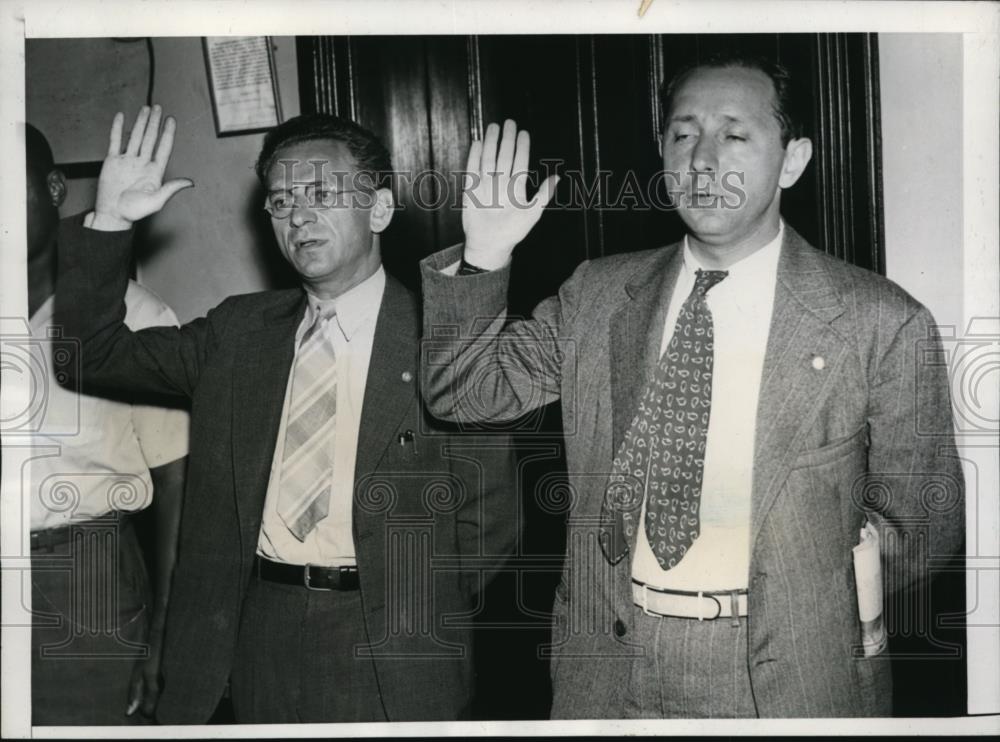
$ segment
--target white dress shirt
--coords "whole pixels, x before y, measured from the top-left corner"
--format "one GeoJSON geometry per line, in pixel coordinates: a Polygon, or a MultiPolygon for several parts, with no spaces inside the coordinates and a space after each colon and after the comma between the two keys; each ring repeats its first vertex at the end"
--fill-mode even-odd
{"type": "MultiPolygon", "coordinates": [[[[749,545],[755,432],[759,390],[773,307],[778,262],[783,232],[783,222],[776,237],[770,243],[729,267],[727,277],[708,291],[706,299],[714,321],[714,356],[711,409],[706,444],[700,514],[700,534],[681,561],[672,570],[662,571],[645,535],[645,502],[642,509],[632,570],[633,578],[650,585],[677,590],[700,591],[744,589],[748,584],[750,549],[749,545]]],[[[684,238],[683,265],[674,288],[664,326],[661,355],[669,343],[680,308],[694,287],[695,271],[701,267],[684,238]]]]}
{"type": "MultiPolygon", "coordinates": [[[[41,387],[32,390],[33,399],[38,400],[38,420],[32,440],[34,451],[30,466],[30,531],[66,526],[72,522],[100,517],[112,511],[138,511],[150,505],[153,491],[149,470],[171,462],[188,454],[188,414],[183,410],[141,405],[76,393],[55,382],[65,352],[60,346],[68,342],[54,331],[53,322],[54,297],[48,298],[29,320],[32,342],[25,347],[40,371],[36,378],[41,387]]],[[[178,324],[175,314],[158,296],[131,280],[125,294],[126,314],[125,323],[131,330],[178,324]]]]}
{"type": "MultiPolygon", "coordinates": [[[[278,562],[332,566],[355,565],[356,561],[352,529],[352,508],[357,448],[363,402],[377,318],[387,279],[381,266],[372,276],[332,301],[336,314],[325,326],[326,337],[333,344],[337,370],[337,398],[335,431],[329,443],[333,452],[333,477],[328,514],[300,543],[276,511],[278,498],[291,385],[293,374],[289,373],[284,402],[267,491],[257,550],[259,555],[278,562]]],[[[320,307],[328,304],[307,293],[308,307],[295,339],[297,353],[303,333],[311,326],[320,307]]]]}

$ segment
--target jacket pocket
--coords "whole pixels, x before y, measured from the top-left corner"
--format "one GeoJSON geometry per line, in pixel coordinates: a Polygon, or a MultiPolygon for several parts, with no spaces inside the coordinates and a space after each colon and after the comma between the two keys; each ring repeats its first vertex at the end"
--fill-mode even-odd
{"type": "Polygon", "coordinates": [[[868,443],[868,436],[867,425],[863,426],[850,435],[836,440],[819,448],[803,451],[794,460],[792,468],[797,469],[818,466],[837,461],[854,452],[866,450],[868,443]]]}

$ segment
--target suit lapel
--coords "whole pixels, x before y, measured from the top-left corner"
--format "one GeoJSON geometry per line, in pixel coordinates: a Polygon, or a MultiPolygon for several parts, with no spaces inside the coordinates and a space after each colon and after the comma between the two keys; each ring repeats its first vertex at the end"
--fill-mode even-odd
{"type": "MultiPolygon", "coordinates": [[[[801,433],[812,423],[829,386],[847,356],[848,341],[829,324],[845,310],[827,274],[823,257],[786,224],[776,283],[774,306],[761,380],[756,429],[751,522],[752,539],[756,539],[766,515],[780,491],[802,439],[801,433]]],[[[610,317],[611,386],[613,417],[613,455],[618,450],[650,372],[658,358],[665,318],[684,254],[677,244],[634,281],[625,286],[630,299],[610,317]]]]}
{"type": "MultiPolygon", "coordinates": [[[[609,321],[610,383],[612,402],[612,458],[616,455],[636,411],[637,405],[654,365],[658,362],[664,323],[676,279],[682,263],[682,251],[678,244],[662,250],[652,262],[643,262],[642,266],[625,285],[627,301],[613,313],[609,321]]],[[[634,549],[635,531],[627,537],[624,514],[616,509],[612,522],[602,522],[601,545],[607,559],[614,565],[628,549],[634,549]]],[[[602,504],[602,521],[610,511],[602,504]]]]}
{"type": "Polygon", "coordinates": [[[763,368],[757,415],[751,509],[751,544],[756,539],[765,518],[777,498],[804,437],[803,433],[814,420],[830,385],[847,356],[848,341],[829,324],[845,310],[840,299],[828,276],[823,257],[786,224],[785,235],[779,260],[772,318],[763,368]]]}
{"type": "Polygon", "coordinates": [[[233,455],[237,511],[244,540],[244,553],[257,536],[280,423],[288,377],[294,357],[295,334],[306,308],[304,292],[287,292],[280,302],[261,311],[257,325],[244,334],[237,352],[233,372],[233,455]]]}
{"type": "Polygon", "coordinates": [[[610,337],[611,372],[610,376],[612,403],[613,429],[612,433],[613,455],[617,453],[627,428],[635,414],[639,399],[654,365],[658,361],[663,332],[663,326],[673,290],[682,262],[682,251],[679,244],[666,249],[625,287],[629,300],[611,316],[609,325],[610,337]]]}
{"type": "MultiPolygon", "coordinates": [[[[258,322],[241,337],[236,357],[238,361],[233,370],[233,451],[236,491],[236,503],[245,553],[256,542],[279,428],[288,378],[294,358],[295,334],[307,307],[302,292],[289,292],[280,303],[261,311],[258,322]]],[[[399,283],[387,276],[386,286],[377,321],[360,426],[355,480],[374,471],[396,433],[399,422],[410,408],[414,392],[420,322],[419,308],[413,296],[399,283]],[[404,371],[409,373],[408,381],[404,379],[404,371]]]]}
{"type": "Polygon", "coordinates": [[[362,411],[355,474],[355,481],[375,471],[389,443],[395,441],[400,420],[410,410],[417,383],[418,343],[420,335],[420,309],[414,296],[394,279],[387,275],[385,290],[377,321],[362,411]]]}

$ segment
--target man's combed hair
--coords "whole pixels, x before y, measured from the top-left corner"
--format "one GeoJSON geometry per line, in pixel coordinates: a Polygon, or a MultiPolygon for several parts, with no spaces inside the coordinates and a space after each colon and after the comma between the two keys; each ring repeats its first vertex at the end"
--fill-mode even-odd
{"type": "Polygon", "coordinates": [[[339,141],[345,144],[357,164],[357,172],[369,174],[376,188],[391,187],[392,166],[389,152],[375,134],[352,121],[327,114],[304,114],[285,121],[268,132],[255,166],[256,174],[262,183],[266,183],[267,173],[275,161],[278,151],[285,147],[303,142],[318,141],[339,141]]]}
{"type": "Polygon", "coordinates": [[[670,79],[664,82],[661,88],[660,101],[661,120],[665,126],[672,107],[673,97],[679,87],[695,70],[709,68],[740,68],[760,71],[772,81],[775,90],[774,113],[780,127],[782,145],[787,145],[790,140],[799,138],[805,135],[804,113],[801,108],[800,97],[793,94],[794,84],[790,71],[782,65],[764,56],[737,51],[723,51],[715,53],[703,60],[689,63],[676,72],[670,79]]]}

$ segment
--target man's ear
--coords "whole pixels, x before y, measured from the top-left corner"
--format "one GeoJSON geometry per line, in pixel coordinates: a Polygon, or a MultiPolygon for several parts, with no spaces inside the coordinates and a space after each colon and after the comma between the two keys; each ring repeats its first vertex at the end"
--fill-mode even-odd
{"type": "Polygon", "coordinates": [[[47,174],[46,179],[46,187],[53,206],[57,208],[62,204],[66,196],[67,188],[64,174],[59,169],[54,169],[47,174]]]}
{"type": "Polygon", "coordinates": [[[387,188],[380,188],[375,191],[375,203],[370,214],[370,228],[373,233],[378,234],[384,231],[389,224],[394,213],[394,199],[391,190],[387,188]]]}
{"type": "Polygon", "coordinates": [[[791,139],[785,149],[784,161],[779,179],[779,188],[786,189],[795,184],[804,171],[812,156],[812,144],[810,139],[806,138],[791,139]]]}

